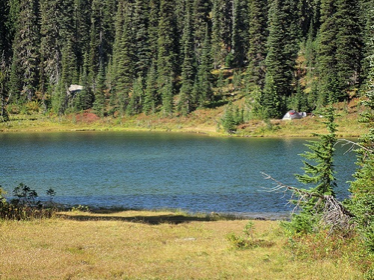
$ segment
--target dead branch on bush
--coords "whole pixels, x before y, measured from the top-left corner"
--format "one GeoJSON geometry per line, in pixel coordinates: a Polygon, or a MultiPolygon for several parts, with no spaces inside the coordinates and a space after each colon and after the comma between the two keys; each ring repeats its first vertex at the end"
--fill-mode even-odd
{"type": "Polygon", "coordinates": [[[350,230],[353,226],[350,219],[355,216],[350,212],[337,200],[331,195],[323,195],[310,191],[289,186],[284,184],[265,173],[261,172],[264,177],[264,179],[271,180],[276,183],[275,187],[266,189],[269,192],[283,192],[285,193],[289,191],[291,192],[291,198],[295,196],[298,198],[295,201],[296,206],[293,211],[294,212],[302,203],[307,201],[312,198],[317,198],[317,202],[314,207],[317,211],[317,213],[321,212],[321,222],[325,225],[329,225],[331,230],[332,231],[337,229],[342,230],[350,230]]]}
{"type": "Polygon", "coordinates": [[[342,147],[347,146],[349,146],[348,150],[345,153],[345,154],[349,152],[354,151],[358,148],[359,148],[365,151],[366,154],[368,155],[373,153],[373,149],[370,149],[366,147],[365,146],[353,141],[345,139],[338,139],[337,143],[335,145],[339,144],[340,142],[342,147]]]}

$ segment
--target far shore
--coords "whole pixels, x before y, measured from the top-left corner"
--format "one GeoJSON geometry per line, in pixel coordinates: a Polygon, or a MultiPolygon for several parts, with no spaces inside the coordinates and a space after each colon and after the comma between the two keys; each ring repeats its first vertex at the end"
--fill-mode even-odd
{"type": "MultiPolygon", "coordinates": [[[[106,117],[101,119],[96,116],[92,113],[86,113],[59,117],[47,117],[43,115],[16,115],[12,116],[10,121],[4,123],[0,123],[0,133],[38,133],[59,132],[106,131],[110,132],[129,131],[138,131],[190,133],[200,134],[208,136],[225,137],[247,137],[308,138],[315,137],[319,134],[326,134],[326,129],[323,123],[323,119],[316,117],[308,117],[303,119],[290,121],[276,120],[271,120],[267,122],[260,120],[251,120],[244,124],[239,125],[235,133],[230,134],[224,131],[220,126],[217,119],[212,118],[205,120],[191,118],[164,118],[139,116],[119,118],[106,117]]],[[[356,114],[352,114],[337,119],[338,127],[337,136],[340,138],[356,138],[368,131],[363,124],[358,123],[356,114]]]]}

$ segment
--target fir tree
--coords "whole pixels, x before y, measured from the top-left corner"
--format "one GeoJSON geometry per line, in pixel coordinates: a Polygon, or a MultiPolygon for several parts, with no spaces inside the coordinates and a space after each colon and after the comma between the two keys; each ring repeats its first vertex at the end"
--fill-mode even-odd
{"type": "Polygon", "coordinates": [[[285,103],[282,96],[277,92],[277,87],[274,81],[273,76],[268,73],[267,73],[265,78],[266,82],[265,81],[265,86],[262,92],[261,97],[260,103],[262,107],[262,117],[267,119],[272,118],[280,118],[285,110],[285,103]]]}
{"type": "Polygon", "coordinates": [[[229,104],[226,108],[223,118],[221,119],[221,123],[223,128],[227,133],[232,134],[236,132],[236,124],[235,120],[234,111],[232,104],[229,104]]]}
{"type": "Polygon", "coordinates": [[[159,15],[159,11],[160,1],[158,0],[150,0],[149,3],[148,30],[147,32],[148,36],[148,41],[147,43],[150,49],[150,63],[155,63],[157,62],[158,52],[158,35],[159,15]]]}
{"type": "Polygon", "coordinates": [[[325,105],[329,100],[340,101],[347,98],[346,89],[348,89],[349,85],[353,85],[358,82],[358,78],[360,66],[359,43],[359,36],[360,32],[358,24],[359,24],[356,13],[356,3],[352,0],[337,0],[335,1],[323,0],[321,6],[321,23],[319,36],[318,55],[320,82],[320,103],[325,105]]]}
{"type": "Polygon", "coordinates": [[[144,96],[143,84],[143,80],[142,76],[140,76],[136,79],[135,79],[133,83],[131,95],[129,101],[126,112],[129,115],[133,115],[141,113],[142,109],[142,104],[144,96]]]}
{"type": "Polygon", "coordinates": [[[162,109],[166,115],[170,115],[172,112],[173,103],[172,105],[174,87],[173,83],[177,74],[176,63],[177,63],[176,50],[175,23],[174,8],[172,1],[165,0],[161,0],[160,5],[160,14],[158,28],[158,58],[157,63],[158,75],[157,82],[159,90],[158,93],[162,98],[162,109]]]}
{"type": "Polygon", "coordinates": [[[156,112],[156,108],[157,100],[156,101],[157,96],[156,79],[157,79],[156,70],[154,65],[153,63],[149,70],[147,77],[146,83],[145,96],[143,106],[143,112],[147,115],[151,113],[155,113],[156,112]]]}
{"type": "Polygon", "coordinates": [[[162,112],[164,116],[171,117],[174,110],[173,97],[173,91],[174,89],[172,80],[171,75],[170,77],[166,79],[167,80],[163,83],[163,87],[161,88],[162,108],[162,112]]]}
{"type": "Polygon", "coordinates": [[[0,122],[6,122],[9,120],[9,116],[6,108],[8,101],[8,97],[6,91],[7,74],[7,70],[5,61],[5,57],[4,52],[1,57],[0,66],[0,122]]]}
{"type": "Polygon", "coordinates": [[[103,117],[104,117],[105,113],[105,87],[106,89],[105,82],[105,76],[104,69],[103,65],[100,65],[99,71],[96,80],[96,85],[94,94],[95,100],[93,104],[93,109],[98,116],[103,117]]]}
{"type": "MultiPolygon", "coordinates": [[[[292,21],[289,17],[289,12],[292,8],[288,6],[289,2],[286,0],[274,0],[271,4],[269,11],[269,34],[267,42],[267,47],[268,53],[265,61],[267,73],[271,78],[269,82],[273,81],[272,86],[268,88],[269,93],[271,88],[279,95],[278,100],[279,98],[278,104],[273,105],[278,111],[277,115],[276,113],[271,114],[277,116],[282,114],[285,107],[284,101],[287,96],[291,95],[292,91],[291,83],[292,83],[295,61],[297,50],[293,45],[296,40],[294,32],[291,30],[292,21]]],[[[267,98],[269,99],[268,103],[275,98],[267,98]]],[[[269,104],[269,109],[272,104],[269,104]]]]}
{"type": "Polygon", "coordinates": [[[177,110],[184,115],[188,114],[192,111],[193,107],[191,102],[192,100],[191,96],[194,82],[196,69],[195,68],[195,57],[194,52],[193,33],[191,23],[191,8],[189,3],[187,1],[185,22],[182,41],[183,41],[184,51],[183,49],[184,57],[182,68],[182,78],[178,104],[177,110]]]}
{"type": "Polygon", "coordinates": [[[360,66],[360,35],[361,31],[359,27],[359,21],[356,7],[358,2],[354,0],[336,0],[336,7],[337,11],[335,15],[338,31],[336,34],[336,47],[335,58],[337,62],[336,74],[338,77],[338,81],[340,93],[336,100],[343,100],[347,98],[346,89],[350,86],[354,85],[359,82],[360,66]]]}
{"type": "Polygon", "coordinates": [[[116,53],[114,54],[116,66],[116,73],[115,84],[116,91],[119,95],[120,108],[124,113],[128,100],[128,95],[131,89],[134,78],[135,73],[134,66],[134,57],[132,39],[132,30],[131,13],[132,15],[131,5],[126,5],[124,11],[124,22],[123,26],[122,33],[117,32],[117,36],[121,35],[118,48],[116,48],[116,53]]]}
{"type": "MultiPolygon", "coordinates": [[[[374,84],[374,74],[370,72],[367,84],[368,88],[363,103],[366,109],[360,116],[359,122],[365,124],[369,131],[360,137],[358,145],[359,149],[357,151],[358,155],[356,163],[358,167],[353,176],[356,179],[350,184],[351,199],[347,201],[349,209],[355,216],[354,220],[357,230],[361,236],[361,241],[364,247],[366,253],[374,255],[374,84]]],[[[368,57],[371,69],[373,67],[373,55],[368,57]]],[[[373,271],[369,271],[368,273],[373,276],[373,271]]]]}
{"type": "MultiPolygon", "coordinates": [[[[314,184],[315,186],[309,190],[310,192],[321,195],[327,195],[335,197],[336,182],[333,159],[335,149],[334,147],[337,141],[336,134],[335,135],[337,125],[334,122],[334,109],[332,105],[325,111],[324,115],[326,119],[325,123],[328,130],[328,134],[320,135],[320,141],[312,141],[306,146],[311,150],[301,155],[309,161],[304,161],[304,169],[305,173],[302,175],[297,174],[296,177],[298,181],[306,184],[314,184]],[[311,162],[317,162],[316,166],[311,162]]],[[[308,233],[318,229],[318,223],[324,207],[325,202],[316,197],[311,197],[307,202],[300,204],[302,211],[298,214],[293,215],[291,223],[287,227],[294,232],[300,233],[298,232],[308,233]]]]}
{"type": "Polygon", "coordinates": [[[49,84],[55,84],[57,83],[61,73],[61,57],[59,40],[59,36],[58,15],[58,2],[56,1],[41,0],[40,4],[41,20],[41,28],[40,32],[41,36],[40,53],[41,53],[40,74],[40,90],[44,93],[47,89],[49,84]]]}
{"type": "MultiPolygon", "coordinates": [[[[77,68],[82,67],[84,60],[84,55],[88,48],[89,48],[90,40],[91,16],[91,9],[87,8],[91,6],[90,0],[74,0],[73,19],[73,36],[74,48],[75,54],[77,58],[77,68]]],[[[45,2],[51,2],[50,0],[45,2]]]]}
{"type": "Polygon", "coordinates": [[[39,39],[40,41],[38,26],[38,2],[35,0],[30,1],[28,0],[21,0],[20,3],[19,27],[16,34],[13,51],[18,54],[14,58],[18,59],[15,62],[18,68],[18,73],[11,73],[14,75],[18,75],[22,84],[22,91],[20,95],[23,95],[24,100],[31,101],[37,88],[38,82],[39,50],[39,39]]]}
{"type": "Polygon", "coordinates": [[[219,68],[220,66],[224,66],[225,59],[229,54],[231,57],[232,36],[232,32],[231,32],[233,24],[232,23],[233,16],[232,15],[232,2],[224,0],[214,0],[212,10],[212,49],[214,68],[219,68]]]}
{"type": "Polygon", "coordinates": [[[195,55],[199,60],[202,56],[202,52],[205,47],[203,43],[206,39],[208,34],[210,36],[211,25],[210,16],[210,12],[212,8],[212,4],[211,1],[199,0],[193,0],[192,15],[192,20],[193,24],[192,26],[193,30],[195,55]]]}
{"type": "Polygon", "coordinates": [[[267,54],[266,45],[268,32],[267,27],[267,0],[251,0],[249,6],[250,19],[249,28],[249,50],[247,55],[249,63],[248,65],[247,72],[249,81],[251,84],[260,86],[262,88],[265,82],[265,59],[267,54]]]}
{"type": "Polygon", "coordinates": [[[232,0],[232,26],[231,51],[233,54],[233,62],[232,62],[235,67],[240,67],[244,66],[245,62],[246,55],[248,50],[249,37],[249,28],[248,1],[244,0],[232,0]]]}
{"type": "Polygon", "coordinates": [[[150,1],[140,0],[136,0],[134,4],[133,24],[136,28],[134,37],[135,41],[135,58],[136,62],[135,69],[136,75],[145,77],[149,67],[150,67],[151,61],[150,49],[148,31],[148,15],[149,17],[147,3],[150,1]]]}
{"type": "MultiPolygon", "coordinates": [[[[205,103],[212,101],[213,98],[212,83],[213,78],[211,73],[212,65],[212,58],[211,53],[210,38],[209,29],[207,26],[205,38],[203,45],[202,53],[200,61],[200,64],[198,68],[198,79],[196,84],[197,86],[199,106],[201,107],[205,105],[205,103]]],[[[193,96],[197,96],[195,93],[193,96]]]]}

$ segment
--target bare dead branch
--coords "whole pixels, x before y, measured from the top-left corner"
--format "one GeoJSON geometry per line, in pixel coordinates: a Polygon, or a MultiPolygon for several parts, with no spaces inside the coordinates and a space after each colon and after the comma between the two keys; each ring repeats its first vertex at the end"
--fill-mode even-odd
{"type": "Polygon", "coordinates": [[[335,145],[342,143],[341,146],[343,147],[348,145],[350,146],[346,152],[345,153],[345,154],[349,152],[353,151],[357,148],[361,148],[362,149],[368,153],[373,153],[373,150],[369,149],[358,143],[354,142],[350,140],[344,139],[338,139],[338,140],[335,145]]]}
{"type": "Polygon", "coordinates": [[[292,192],[291,199],[294,195],[298,198],[295,201],[296,206],[293,210],[293,212],[303,203],[314,197],[318,199],[314,207],[318,213],[322,214],[320,222],[325,225],[329,225],[332,232],[335,229],[346,230],[351,229],[353,226],[350,219],[355,216],[345,208],[334,196],[330,195],[323,195],[310,191],[289,186],[284,184],[265,173],[261,172],[265,180],[272,180],[277,186],[268,189],[268,192],[292,192]]]}

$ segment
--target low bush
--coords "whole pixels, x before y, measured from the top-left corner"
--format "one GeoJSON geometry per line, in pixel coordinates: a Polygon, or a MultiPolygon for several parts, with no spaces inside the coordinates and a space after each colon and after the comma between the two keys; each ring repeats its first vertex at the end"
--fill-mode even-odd
{"type": "Polygon", "coordinates": [[[243,231],[244,235],[245,236],[238,236],[233,233],[227,235],[227,240],[231,243],[234,248],[239,249],[248,249],[260,247],[272,247],[274,244],[274,242],[269,241],[261,239],[254,238],[253,233],[254,227],[254,223],[250,220],[246,225],[243,231]]]}
{"type": "Polygon", "coordinates": [[[34,219],[51,218],[57,210],[52,200],[54,195],[55,195],[55,191],[51,189],[47,190],[47,195],[50,196],[50,200],[44,203],[38,200],[37,201],[38,195],[36,191],[31,189],[27,186],[22,183],[20,183],[13,191],[14,198],[9,201],[5,198],[5,194],[4,190],[0,187],[0,219],[17,220],[27,220],[34,219]]]}

